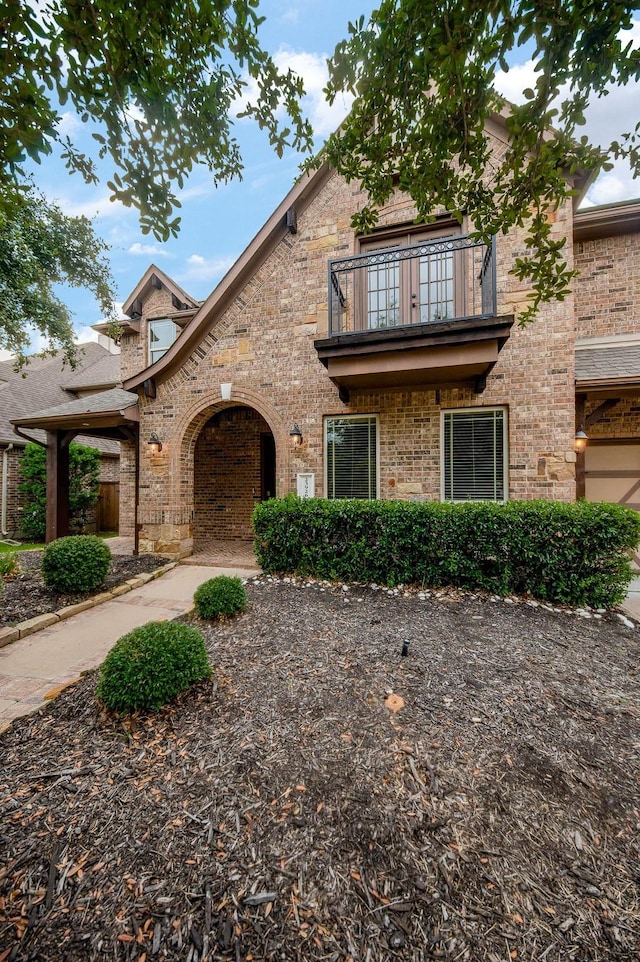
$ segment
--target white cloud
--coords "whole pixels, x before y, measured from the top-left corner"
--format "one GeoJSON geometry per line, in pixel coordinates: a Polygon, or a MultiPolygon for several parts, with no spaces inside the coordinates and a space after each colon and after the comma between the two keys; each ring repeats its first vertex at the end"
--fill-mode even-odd
{"type": "Polygon", "coordinates": [[[90,219],[97,216],[104,218],[108,218],[125,215],[132,212],[119,201],[112,201],[108,194],[101,192],[96,194],[90,199],[81,201],[62,196],[57,198],[57,203],[67,216],[84,216],[90,219]]]}
{"type": "Polygon", "coordinates": [[[2,349],[0,349],[0,361],[3,361],[8,360],[14,357],[14,355],[10,352],[6,350],[2,349]]]}
{"type": "Polygon", "coordinates": [[[282,22],[290,24],[297,24],[299,20],[300,11],[298,7],[291,7],[284,12],[281,17],[282,22]]]}
{"type": "Polygon", "coordinates": [[[78,115],[71,111],[66,111],[61,116],[56,126],[59,134],[64,137],[71,137],[80,130],[82,129],[83,125],[78,115]]]}
{"type": "Polygon", "coordinates": [[[127,253],[135,255],[141,255],[147,257],[171,257],[173,256],[166,250],[154,244],[146,244],[137,242],[134,243],[128,248],[127,253]]]}
{"type": "MultiPolygon", "coordinates": [[[[592,144],[606,148],[637,122],[640,99],[640,82],[635,81],[625,85],[610,87],[607,95],[592,101],[585,112],[586,125],[578,130],[579,135],[585,134],[592,144]]],[[[640,195],[640,181],[633,178],[628,163],[617,161],[612,171],[602,174],[590,190],[588,196],[591,203],[599,204],[610,203],[640,195]]],[[[513,67],[507,72],[497,72],[495,80],[496,88],[508,100],[515,103],[524,103],[523,89],[534,88],[538,75],[531,59],[524,63],[513,67]]],[[[634,21],[632,29],[621,34],[623,42],[631,42],[633,47],[640,48],[640,20],[634,21]]],[[[564,87],[561,97],[568,92],[568,87],[564,87]]]]}
{"type": "MultiPolygon", "coordinates": [[[[290,69],[303,80],[305,95],[302,103],[303,111],[310,120],[316,137],[325,137],[338,127],[350,110],[353,100],[351,96],[340,97],[331,106],[327,101],[323,89],[327,83],[328,77],[327,58],[326,54],[295,50],[287,46],[281,46],[273,57],[275,64],[282,73],[290,69]]],[[[255,80],[246,77],[247,85],[245,95],[232,105],[232,113],[238,113],[245,109],[248,103],[255,103],[258,95],[258,87],[255,80]]],[[[284,108],[280,108],[279,115],[284,118],[284,108]]]]}
{"type": "Polygon", "coordinates": [[[310,120],[316,136],[326,136],[334,131],[345,118],[353,102],[351,97],[339,98],[332,106],[328,103],[323,89],[328,83],[327,55],[295,50],[282,46],[275,55],[274,60],[281,72],[290,69],[303,80],[306,95],[304,99],[303,106],[310,120]]]}
{"type": "Polygon", "coordinates": [[[192,254],[187,260],[185,269],[177,275],[180,283],[192,281],[202,281],[212,283],[222,277],[231,267],[235,262],[237,258],[233,256],[217,257],[206,258],[198,254],[192,254]]]}

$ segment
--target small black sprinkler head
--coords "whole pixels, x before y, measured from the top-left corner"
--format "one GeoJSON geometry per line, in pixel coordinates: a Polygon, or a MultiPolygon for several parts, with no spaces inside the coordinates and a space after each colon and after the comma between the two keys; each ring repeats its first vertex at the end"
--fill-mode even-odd
{"type": "Polygon", "coordinates": [[[401,656],[404,657],[408,656],[409,646],[409,641],[410,640],[406,639],[403,642],[402,650],[401,652],[401,656]]]}

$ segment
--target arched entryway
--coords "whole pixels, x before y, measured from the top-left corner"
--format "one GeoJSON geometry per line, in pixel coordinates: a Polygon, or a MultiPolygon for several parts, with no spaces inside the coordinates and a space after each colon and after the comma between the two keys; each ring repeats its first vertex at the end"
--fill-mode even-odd
{"type": "Polygon", "coordinates": [[[206,553],[213,542],[243,542],[249,545],[253,540],[251,517],[255,504],[276,494],[276,449],[274,437],[268,423],[257,410],[245,404],[236,404],[216,411],[204,425],[196,441],[194,452],[194,497],[193,544],[194,554],[206,553]]]}

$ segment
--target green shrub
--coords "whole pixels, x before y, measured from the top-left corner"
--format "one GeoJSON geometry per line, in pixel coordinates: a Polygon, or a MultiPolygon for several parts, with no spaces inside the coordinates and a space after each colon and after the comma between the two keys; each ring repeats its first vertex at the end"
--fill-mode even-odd
{"type": "MultiPolygon", "coordinates": [[[[35,541],[43,541],[46,533],[46,451],[41,445],[27,444],[20,465],[21,483],[19,488],[24,497],[24,505],[20,525],[24,534],[35,541]]],[[[88,522],[89,512],[95,505],[99,496],[100,453],[97,449],[72,443],[69,447],[69,502],[70,524],[72,530],[82,530],[88,522]]]]}
{"type": "Polygon", "coordinates": [[[14,552],[0,553],[0,579],[4,579],[9,580],[16,577],[20,570],[20,566],[17,555],[17,552],[13,551],[14,552]]]}
{"type": "Polygon", "coordinates": [[[640,514],[622,506],[592,502],[517,501],[500,504],[485,502],[461,503],[303,499],[290,496],[259,503],[253,514],[257,558],[265,572],[296,574],[346,581],[375,582],[392,586],[400,583],[433,586],[451,585],[500,593],[526,594],[558,603],[611,607],[623,599],[632,573],[628,553],[640,540],[640,514]]]}
{"type": "Polygon", "coordinates": [[[75,535],[58,539],[44,548],[41,568],[43,577],[47,586],[60,593],[77,593],[90,592],[102,584],[109,570],[111,559],[111,552],[103,540],[96,536],[75,535]]]}
{"type": "Polygon", "coordinates": [[[246,591],[240,578],[221,575],[205,582],[199,586],[194,595],[194,602],[197,613],[203,618],[210,619],[229,616],[245,610],[247,602],[246,591]]]}
{"type": "Polygon", "coordinates": [[[177,622],[151,622],[135,629],[120,638],[108,654],[102,666],[97,689],[97,696],[108,708],[126,714],[139,709],[156,709],[167,703],[195,683],[210,677],[211,669],[202,635],[196,628],[177,622]]]}

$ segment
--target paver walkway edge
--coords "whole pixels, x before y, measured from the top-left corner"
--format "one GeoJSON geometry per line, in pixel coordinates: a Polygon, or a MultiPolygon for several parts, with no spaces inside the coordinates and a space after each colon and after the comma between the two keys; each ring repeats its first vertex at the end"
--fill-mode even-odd
{"type": "Polygon", "coordinates": [[[202,582],[221,574],[250,578],[260,572],[258,568],[222,567],[171,564],[161,569],[160,576],[139,576],[129,581],[123,589],[110,592],[107,599],[100,595],[101,603],[88,608],[82,603],[69,612],[54,617],[54,622],[25,634],[0,649],[0,732],[6,729],[12,720],[34,711],[87,671],[100,665],[117,639],[135,627],[156,620],[170,620],[193,609],[193,593],[202,582]]]}

